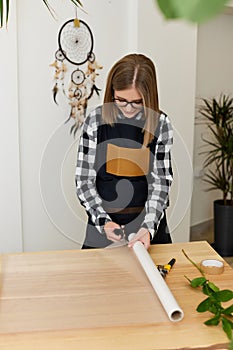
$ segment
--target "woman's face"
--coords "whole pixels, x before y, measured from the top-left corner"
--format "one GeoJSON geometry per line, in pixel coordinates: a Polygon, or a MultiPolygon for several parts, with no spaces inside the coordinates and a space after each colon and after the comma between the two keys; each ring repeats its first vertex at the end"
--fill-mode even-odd
{"type": "Polygon", "coordinates": [[[143,105],[143,101],[142,97],[136,88],[133,87],[128,89],[122,90],[115,90],[114,93],[114,101],[118,108],[119,108],[126,118],[131,118],[133,117],[142,109],[143,105]]]}

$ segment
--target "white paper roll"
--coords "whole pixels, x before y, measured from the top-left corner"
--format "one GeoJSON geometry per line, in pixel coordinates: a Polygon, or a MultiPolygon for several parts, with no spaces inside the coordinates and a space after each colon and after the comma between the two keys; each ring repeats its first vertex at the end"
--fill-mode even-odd
{"type": "MultiPolygon", "coordinates": [[[[184,316],[184,312],[180,307],[160,273],[142,242],[138,241],[133,245],[133,250],[140,263],[146,274],[161,303],[167,314],[170,320],[176,322],[182,320],[184,316]]],[[[132,238],[131,234],[129,238],[133,239],[132,238]]]]}

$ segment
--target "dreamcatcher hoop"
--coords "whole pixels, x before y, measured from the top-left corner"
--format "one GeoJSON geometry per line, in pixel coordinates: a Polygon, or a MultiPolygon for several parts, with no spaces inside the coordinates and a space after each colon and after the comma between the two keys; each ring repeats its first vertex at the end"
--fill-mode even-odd
{"type": "Polygon", "coordinates": [[[81,65],[85,63],[92,55],[94,41],[91,29],[89,27],[83,20],[79,20],[79,25],[75,27],[74,23],[75,19],[71,19],[64,23],[61,28],[58,35],[58,42],[59,48],[64,57],[71,63],[75,65],[81,65]]]}
{"type": "Polygon", "coordinates": [[[85,78],[85,75],[83,71],[78,68],[77,70],[76,68],[76,70],[72,72],[71,76],[71,80],[74,84],[79,85],[80,85],[84,82],[85,78]]]}
{"type": "Polygon", "coordinates": [[[70,107],[70,114],[66,122],[74,118],[74,123],[69,131],[75,135],[80,126],[82,125],[86,116],[86,112],[89,99],[92,97],[94,92],[99,96],[100,89],[96,85],[95,80],[98,75],[97,70],[104,68],[97,63],[93,49],[94,43],[92,31],[84,21],[80,20],[76,17],[75,19],[71,19],[65,22],[60,29],[58,35],[58,48],[55,54],[55,61],[49,65],[55,68],[53,92],[53,99],[56,104],[58,104],[56,98],[61,87],[64,95],[68,100],[70,107]],[[67,70],[70,74],[70,79],[67,89],[65,89],[65,77],[67,70]]]}

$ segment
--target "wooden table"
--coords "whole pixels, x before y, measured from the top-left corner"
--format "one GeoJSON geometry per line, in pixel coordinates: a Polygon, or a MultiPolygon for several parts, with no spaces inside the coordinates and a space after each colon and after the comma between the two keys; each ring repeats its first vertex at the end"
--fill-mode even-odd
{"type": "MultiPolygon", "coordinates": [[[[177,259],[176,263],[166,279],[170,289],[183,310],[185,315],[183,320],[179,322],[170,322],[133,252],[127,247],[109,249],[62,251],[31,253],[2,254],[1,259],[0,334],[0,350],[22,350],[67,350],[92,349],[96,350],[163,349],[202,349],[208,347],[212,349],[227,349],[226,345],[222,347],[218,344],[227,344],[228,340],[220,326],[214,327],[206,326],[202,323],[211,315],[196,313],[195,308],[205,297],[200,291],[190,287],[184,275],[190,278],[199,277],[199,273],[185,257],[182,252],[182,247],[194,261],[199,262],[204,258],[217,258],[222,260],[206,241],[152,246],[149,251],[156,264],[166,264],[173,256],[177,259]]],[[[208,277],[222,289],[227,288],[233,289],[233,269],[224,261],[224,274],[208,277]]]]}

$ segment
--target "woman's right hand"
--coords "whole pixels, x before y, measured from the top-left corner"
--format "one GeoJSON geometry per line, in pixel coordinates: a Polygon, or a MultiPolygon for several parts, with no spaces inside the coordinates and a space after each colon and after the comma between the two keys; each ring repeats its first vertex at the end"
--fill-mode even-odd
{"type": "Polygon", "coordinates": [[[112,221],[110,221],[106,223],[104,227],[104,230],[108,239],[114,242],[120,241],[122,239],[121,235],[118,235],[114,233],[114,230],[117,229],[121,229],[121,227],[116,223],[112,221]]]}

